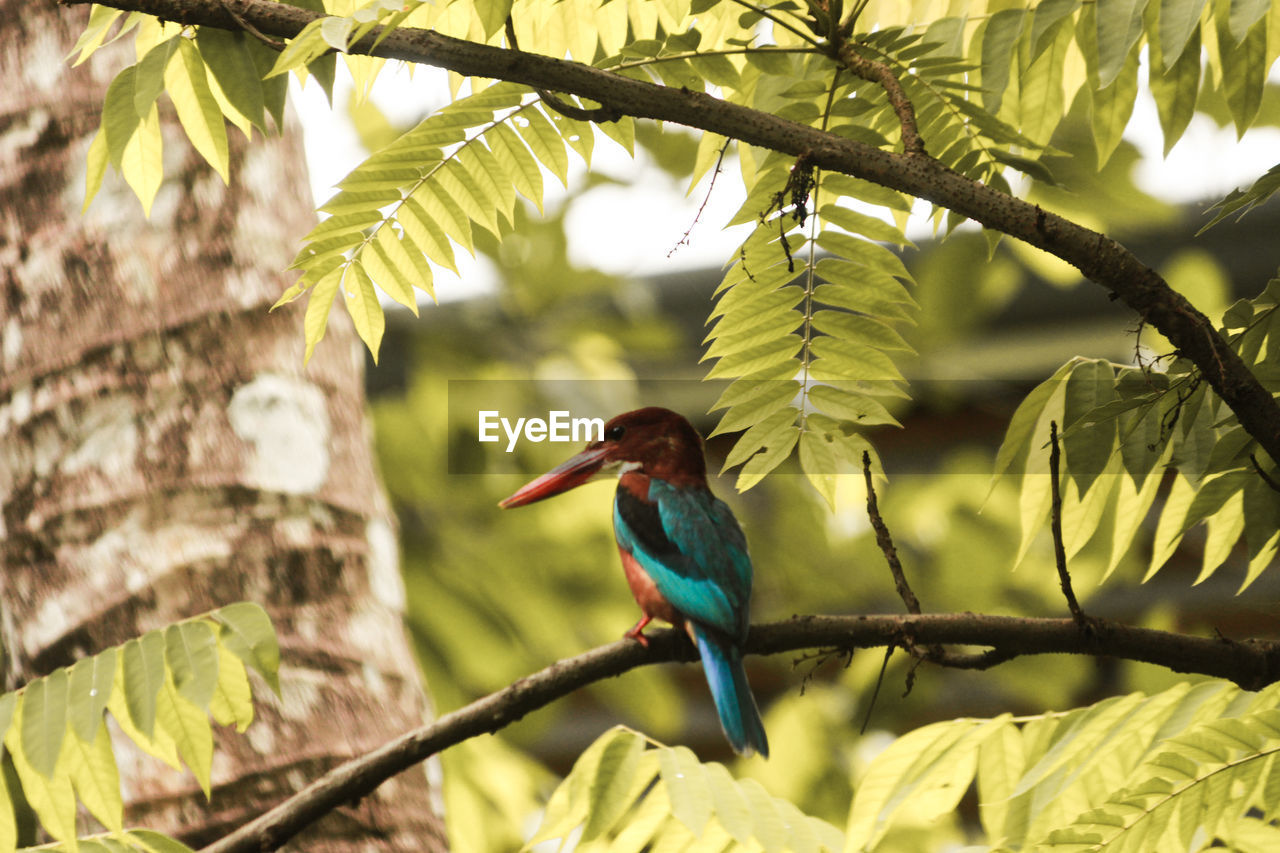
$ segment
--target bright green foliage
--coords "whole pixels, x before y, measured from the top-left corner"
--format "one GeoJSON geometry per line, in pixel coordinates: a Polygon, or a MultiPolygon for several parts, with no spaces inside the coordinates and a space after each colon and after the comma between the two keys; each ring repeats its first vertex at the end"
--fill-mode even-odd
{"type": "MultiPolygon", "coordinates": [[[[1077,357],[1030,393],[1016,412],[998,456],[995,474],[1019,478],[1022,494],[1022,554],[1045,527],[1051,500],[1049,480],[1049,422],[1056,422],[1061,432],[1063,485],[1062,499],[1069,558],[1093,537],[1112,552],[1108,575],[1123,557],[1159,494],[1160,472],[1170,466],[1178,472],[1160,512],[1148,577],[1160,569],[1188,531],[1203,522],[1207,532],[1199,583],[1222,565],[1238,542],[1243,543],[1250,564],[1241,588],[1247,587],[1274,560],[1280,540],[1280,495],[1257,470],[1274,479],[1274,467],[1264,462],[1256,443],[1209,389],[1201,374],[1179,359],[1166,369],[1125,367],[1077,357]]],[[[1259,298],[1239,301],[1224,314],[1223,335],[1265,385],[1280,392],[1280,279],[1273,279],[1259,298]]]]}
{"type": "Polygon", "coordinates": [[[701,849],[736,851],[840,851],[845,843],[838,829],[819,819],[805,815],[789,802],[772,796],[755,780],[736,780],[718,763],[701,763],[689,749],[659,745],[624,727],[615,727],[596,740],[579,758],[570,773],[551,796],[540,828],[528,846],[552,839],[564,839],[577,829],[582,830],[574,850],[587,851],[603,850],[684,849],[692,844],[701,849]]]}
{"type": "Polygon", "coordinates": [[[275,688],[279,658],[274,633],[264,612],[253,604],[235,604],[145,635],[54,672],[0,698],[0,735],[22,791],[4,790],[0,802],[0,851],[16,849],[17,833],[13,803],[21,795],[46,831],[66,850],[136,850],[163,853],[188,849],[180,843],[148,831],[125,831],[120,785],[104,712],[109,710],[118,727],[139,747],[178,769],[185,763],[208,796],[213,745],[210,719],[243,732],[254,717],[246,666],[254,669],[275,688]],[[77,801],[111,834],[77,840],[77,801]]]}
{"type": "Polygon", "coordinates": [[[1183,684],[1154,695],[1133,694],[1108,699],[1087,708],[1026,718],[958,719],[924,727],[899,738],[872,761],[855,790],[846,835],[849,850],[892,850],[891,833],[906,826],[941,825],[972,784],[977,784],[982,843],[998,849],[1199,850],[1256,822],[1276,818],[1275,788],[1280,782],[1275,756],[1280,747],[1280,716],[1277,687],[1255,694],[1212,680],[1194,686],[1183,684]]]}
{"type": "MultiPolygon", "coordinates": [[[[373,28],[422,27],[483,43],[506,44],[508,25],[523,50],[572,59],[672,88],[701,91],[876,147],[895,148],[903,141],[902,119],[879,84],[848,73],[827,50],[834,24],[822,4],[604,3],[594,0],[425,3],[379,0],[360,5],[335,0],[269,64],[262,45],[238,35],[187,30],[131,16],[140,61],[117,78],[104,104],[102,133],[90,151],[89,190],[94,192],[108,163],[116,165],[148,207],[159,186],[161,141],[155,101],[166,90],[193,145],[225,176],[228,165],[224,118],[246,131],[279,114],[284,74],[331,78],[335,53],[344,55],[362,93],[383,65],[362,55],[373,28]]],[[[910,201],[883,189],[740,144],[735,147],[749,199],[734,221],[759,223],[729,265],[711,321],[708,377],[735,380],[717,404],[725,433],[749,426],[727,464],[742,466],[737,486],[746,490],[792,456],[829,504],[834,501],[836,472],[857,468],[868,446],[862,428],[896,422],[885,400],[904,394],[900,362],[912,355],[899,333],[914,320],[908,275],[885,245],[899,245],[910,201]]],[[[1008,190],[1008,168],[1051,182],[1041,157],[1078,92],[1090,103],[1092,135],[1101,165],[1117,150],[1138,90],[1139,54],[1150,47],[1149,78],[1168,147],[1182,134],[1195,107],[1206,62],[1217,72],[1207,80],[1241,132],[1257,117],[1267,70],[1279,50],[1267,3],[1052,0],[1026,8],[996,2],[965,4],[963,14],[931,20],[906,17],[901,3],[870,2],[860,7],[847,45],[854,56],[894,74],[910,104],[929,155],[975,181],[1008,190]]],[[[478,228],[499,238],[511,231],[519,195],[542,208],[545,172],[566,181],[570,149],[589,164],[597,131],[632,150],[632,119],[587,124],[567,118],[520,85],[471,80],[470,91],[378,151],[344,179],[292,263],[301,274],[277,304],[311,293],[304,323],[308,359],[321,339],[337,294],[376,359],[384,330],[379,292],[417,312],[417,290],[432,294],[432,267],[453,268],[456,247],[472,253],[478,228]]],[[[95,12],[78,47],[81,61],[106,38],[116,16],[95,12]]],[[[725,141],[707,136],[689,178],[696,183],[725,149],[725,141]]],[[[1084,465],[1077,451],[1072,475],[1082,498],[1091,494],[1101,454],[1084,465]]],[[[1259,202],[1274,189],[1267,180],[1223,203],[1222,214],[1259,202]]],[[[1040,518],[1044,489],[1027,499],[1027,522],[1040,518]]],[[[1108,499],[1100,492],[1085,514],[1101,514],[1108,499]]],[[[960,219],[938,216],[949,231],[960,219]]]]}
{"type": "Polygon", "coordinates": [[[42,845],[38,848],[21,848],[27,850],[49,851],[49,853],[71,853],[75,851],[82,853],[150,853],[192,853],[192,849],[178,841],[151,830],[139,829],[131,829],[104,835],[89,836],[67,843],[42,845]]]}
{"type": "Polygon", "coordinates": [[[624,728],[611,729],[586,750],[549,801],[543,825],[530,843],[564,837],[581,826],[584,849],[629,850],[683,840],[716,849],[901,850],[909,829],[931,832],[941,842],[963,796],[977,784],[981,836],[970,841],[999,849],[1195,850],[1278,817],[1280,776],[1280,687],[1250,694],[1222,681],[1207,681],[1194,686],[1183,684],[1150,696],[1137,693],[1108,699],[1086,708],[1025,718],[957,719],[926,726],[901,737],[878,753],[858,778],[843,837],[837,829],[769,795],[751,780],[735,782],[719,764],[702,764],[684,747],[647,748],[644,738],[624,728]]]}

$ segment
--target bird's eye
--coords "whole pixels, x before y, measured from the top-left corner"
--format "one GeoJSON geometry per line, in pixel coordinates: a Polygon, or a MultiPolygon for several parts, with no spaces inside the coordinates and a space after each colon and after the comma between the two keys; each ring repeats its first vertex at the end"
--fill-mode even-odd
{"type": "Polygon", "coordinates": [[[621,425],[614,425],[605,431],[604,438],[609,441],[616,441],[622,437],[625,431],[625,427],[621,425]]]}

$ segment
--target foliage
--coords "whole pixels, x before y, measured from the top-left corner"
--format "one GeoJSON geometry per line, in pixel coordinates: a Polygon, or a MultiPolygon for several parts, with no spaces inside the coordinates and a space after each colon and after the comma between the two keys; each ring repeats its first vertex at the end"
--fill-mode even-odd
{"type": "MultiPolygon", "coordinates": [[[[1050,420],[1064,426],[1063,451],[1069,481],[1063,496],[1068,559],[1095,535],[1111,550],[1108,575],[1128,550],[1156,500],[1162,480],[1158,473],[1170,466],[1179,472],[1158,510],[1159,518],[1147,578],[1163,567],[1187,532],[1203,521],[1208,531],[1198,583],[1206,579],[1225,562],[1238,541],[1243,543],[1249,564],[1240,588],[1247,588],[1274,560],[1280,540],[1280,496],[1258,472],[1258,446],[1207,387],[1199,373],[1179,359],[1160,372],[1147,365],[1128,367],[1077,357],[1030,393],[1013,417],[996,461],[996,473],[1021,479],[1022,539],[1020,557],[1047,522],[1050,505],[1047,437],[1050,420]]],[[[1274,279],[1256,300],[1240,300],[1225,313],[1223,334],[1260,377],[1274,381],[1280,358],[1280,314],[1276,310],[1280,279],[1274,279]]]]}
{"type": "Polygon", "coordinates": [[[269,621],[259,606],[241,602],[159,629],[44,676],[0,697],[0,735],[4,742],[6,769],[0,780],[0,850],[15,850],[19,843],[19,818],[29,810],[58,845],[49,849],[76,851],[140,851],[166,853],[189,849],[180,843],[146,830],[125,830],[122,795],[105,712],[109,712],[117,728],[139,748],[178,770],[185,764],[209,797],[214,744],[210,719],[243,733],[254,718],[248,668],[254,669],[277,691],[278,647],[269,621]],[[78,839],[77,800],[109,833],[78,839]]]}
{"type": "Polygon", "coordinates": [[[577,849],[627,850],[697,839],[720,850],[900,850],[908,830],[924,831],[936,845],[956,837],[956,808],[976,785],[981,836],[969,840],[988,849],[1195,850],[1219,838],[1275,838],[1276,788],[1279,784],[1280,718],[1276,687],[1252,694],[1219,681],[1192,685],[1182,684],[1152,696],[1137,693],[1108,699],[1085,708],[1018,718],[1006,714],[990,719],[958,718],[919,728],[882,749],[860,775],[843,834],[826,822],[797,813],[789,802],[772,797],[752,780],[736,781],[717,763],[702,764],[684,747],[646,746],[644,737],[621,727],[608,731],[589,747],[551,797],[542,826],[530,844],[580,831],[577,849]]]}
{"type": "Polygon", "coordinates": [[[842,849],[843,839],[839,830],[824,821],[803,814],[786,800],[773,797],[755,780],[736,781],[722,764],[700,762],[688,748],[654,744],[648,749],[645,736],[618,726],[598,738],[582,755],[548,801],[543,823],[528,845],[563,838],[578,829],[576,850],[629,850],[678,848],[694,843],[718,850],[810,851],[842,849]]]}
{"type": "MultiPolygon", "coordinates": [[[[90,197],[110,161],[150,205],[161,169],[155,98],[167,89],[193,145],[226,177],[225,118],[247,132],[279,112],[280,78],[347,52],[379,24],[378,41],[399,26],[419,26],[487,43],[518,38],[523,49],[578,60],[625,76],[700,91],[880,148],[909,141],[903,118],[869,67],[893,75],[914,107],[915,122],[931,156],[972,180],[1007,189],[1007,167],[1050,182],[1042,157],[1077,93],[1089,102],[1099,164],[1109,160],[1133,109],[1141,50],[1150,48],[1149,78],[1168,148],[1181,136],[1201,94],[1202,67],[1216,71],[1205,83],[1243,132],[1258,115],[1267,70],[1280,47],[1266,36],[1272,20],[1268,4],[1086,4],[1065,0],[1029,8],[968,4],[963,15],[927,20],[906,19],[893,4],[862,3],[841,23],[839,4],[598,4],[591,0],[542,5],[533,0],[438,4],[375,1],[359,7],[337,2],[289,43],[264,77],[261,44],[206,27],[195,31],[132,14],[121,29],[135,28],[139,63],[120,73],[104,105],[102,129],[90,155],[90,197]]],[[[736,151],[749,196],[736,221],[760,223],[725,276],[705,357],[716,361],[707,376],[739,380],[720,400],[722,431],[746,430],[727,464],[743,465],[738,486],[746,490],[792,454],[830,503],[836,474],[862,457],[865,426],[895,422],[877,397],[898,394],[905,346],[894,326],[912,322],[909,276],[883,244],[905,244],[900,228],[910,202],[891,192],[739,144],[736,151]]],[[[417,312],[416,288],[431,293],[432,267],[454,268],[455,247],[474,253],[477,229],[499,236],[512,231],[518,194],[542,207],[545,172],[565,181],[571,151],[589,165],[596,132],[520,85],[472,80],[471,93],[427,118],[352,171],[320,211],[327,216],[306,238],[294,264],[302,274],[279,302],[310,294],[305,324],[308,357],[321,338],[338,293],[376,360],[385,326],[379,291],[417,312]]],[[[78,47],[80,62],[102,42],[116,14],[98,9],[78,47]]],[[[707,134],[688,177],[696,184],[729,143],[707,134]]],[[[594,125],[597,131],[634,150],[633,120],[625,116],[594,125]]],[[[371,85],[383,61],[347,54],[359,92],[371,85]]],[[[1239,200],[1224,201],[1223,214],[1270,194],[1265,180],[1239,200]]]]}

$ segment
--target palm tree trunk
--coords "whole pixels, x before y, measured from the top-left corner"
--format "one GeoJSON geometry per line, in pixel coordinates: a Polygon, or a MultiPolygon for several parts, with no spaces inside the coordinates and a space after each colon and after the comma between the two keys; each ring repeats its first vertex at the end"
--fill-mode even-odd
{"type": "MultiPolygon", "coordinates": [[[[165,129],[166,178],[148,221],[123,182],[110,173],[100,195],[82,216],[85,160],[108,82],[134,58],[128,37],[74,70],[63,61],[88,13],[42,3],[0,0],[0,235],[0,631],[6,689],[147,630],[235,601],[256,600],[271,614],[281,640],[283,701],[259,684],[259,717],[244,736],[220,733],[215,756],[213,800],[207,803],[192,779],[122,747],[118,751],[130,822],[174,834],[194,846],[214,840],[342,761],[421,721],[430,712],[401,620],[403,601],[395,532],[371,459],[362,385],[363,355],[348,322],[337,316],[309,368],[303,370],[300,310],[266,311],[289,280],[281,271],[313,219],[298,128],[247,144],[233,129],[233,183],[226,187],[170,122],[165,129]]],[[[365,800],[326,818],[295,844],[305,850],[441,850],[445,845],[433,787],[422,770],[403,774],[365,800]]]]}

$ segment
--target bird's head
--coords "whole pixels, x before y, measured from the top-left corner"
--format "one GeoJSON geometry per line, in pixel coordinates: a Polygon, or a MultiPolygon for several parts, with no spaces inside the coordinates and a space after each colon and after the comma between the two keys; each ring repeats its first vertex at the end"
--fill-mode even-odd
{"type": "Polygon", "coordinates": [[[701,437],[684,416],[670,410],[657,407],[648,407],[618,415],[604,425],[602,440],[591,443],[583,451],[524,486],[498,504],[504,508],[522,506],[565,492],[600,476],[635,471],[679,485],[705,485],[705,465],[701,437]]]}

